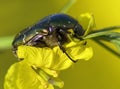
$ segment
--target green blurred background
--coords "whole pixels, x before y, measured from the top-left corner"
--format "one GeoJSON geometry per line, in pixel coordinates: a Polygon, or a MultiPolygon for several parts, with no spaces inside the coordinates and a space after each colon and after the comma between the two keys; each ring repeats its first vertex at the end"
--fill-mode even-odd
{"type": "MultiPolygon", "coordinates": [[[[94,55],[92,59],[88,61],[81,60],[67,70],[63,71],[60,76],[65,83],[65,85],[63,89],[120,89],[120,58],[117,57],[93,41],[89,40],[89,45],[93,47],[94,53],[94,55]]],[[[41,18],[50,14],[56,13],[60,11],[62,7],[66,4],[68,0],[0,0],[0,37],[15,35],[17,33],[22,29],[33,24],[41,19],[41,18]]],[[[96,23],[96,27],[98,28],[102,28],[110,26],[119,25],[120,25],[120,0],[78,0],[73,6],[68,13],[69,14],[74,17],[75,17],[82,13],[88,12],[92,12],[94,15],[96,23]]],[[[0,50],[0,89],[3,89],[3,84],[4,76],[7,71],[7,70],[13,63],[17,62],[17,60],[13,55],[11,49],[7,49],[9,50],[0,50]]],[[[1,40],[0,44],[2,44],[1,40]]]]}

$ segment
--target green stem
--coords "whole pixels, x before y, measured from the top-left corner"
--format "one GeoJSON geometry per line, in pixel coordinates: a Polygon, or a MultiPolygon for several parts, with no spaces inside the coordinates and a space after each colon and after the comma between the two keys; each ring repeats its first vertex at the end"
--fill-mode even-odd
{"type": "Polygon", "coordinates": [[[74,4],[77,0],[69,0],[67,4],[61,9],[60,13],[67,13],[69,10],[74,4]]]}
{"type": "Polygon", "coordinates": [[[120,29],[120,26],[111,26],[113,27],[109,27],[101,29],[96,30],[91,33],[93,33],[106,31],[110,31],[118,29],[120,29]]]}
{"type": "Polygon", "coordinates": [[[101,39],[106,41],[111,42],[117,47],[119,48],[118,44],[119,46],[119,44],[120,33],[116,32],[115,32],[112,30],[120,29],[120,26],[115,26],[111,27],[105,28],[95,31],[94,31],[85,36],[83,39],[92,39],[100,45],[108,50],[112,53],[116,55],[118,57],[120,57],[120,53],[117,52],[103,43],[103,42],[100,41],[101,39]],[[113,40],[118,42],[118,43],[114,43],[113,40]]]}
{"type": "Polygon", "coordinates": [[[102,36],[104,35],[114,33],[110,31],[118,29],[120,29],[120,26],[112,26],[114,27],[109,27],[97,30],[93,31],[84,37],[83,39],[88,39],[97,37],[102,36]]]}
{"type": "Polygon", "coordinates": [[[101,31],[99,32],[94,32],[90,34],[89,34],[82,39],[89,39],[99,37],[105,35],[112,32],[108,31],[101,31]]]}
{"type": "Polygon", "coordinates": [[[94,38],[93,40],[100,45],[105,48],[109,51],[115,55],[119,58],[120,58],[120,54],[109,47],[107,46],[103,43],[97,39],[94,38]]]}
{"type": "Polygon", "coordinates": [[[12,42],[12,41],[14,37],[15,36],[8,36],[6,37],[0,37],[0,51],[3,50],[11,48],[12,44],[11,46],[12,42]]]}
{"type": "Polygon", "coordinates": [[[32,68],[41,78],[42,76],[43,81],[48,82],[52,84],[61,88],[62,88],[64,84],[63,81],[62,81],[57,78],[53,77],[49,75],[44,71],[41,69],[35,69],[33,66],[32,68]]]}

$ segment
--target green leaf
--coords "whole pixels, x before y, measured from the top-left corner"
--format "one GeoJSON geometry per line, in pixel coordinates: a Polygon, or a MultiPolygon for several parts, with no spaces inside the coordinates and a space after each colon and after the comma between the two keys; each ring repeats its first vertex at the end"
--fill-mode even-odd
{"type": "Polygon", "coordinates": [[[116,46],[120,53],[120,33],[113,32],[111,33],[107,36],[106,37],[106,41],[110,41],[111,42],[116,46]]]}
{"type": "Polygon", "coordinates": [[[112,43],[116,46],[119,51],[120,51],[120,33],[118,32],[114,32],[103,30],[98,30],[100,31],[92,32],[83,38],[86,39],[94,39],[95,38],[97,40],[104,40],[112,43]]]}

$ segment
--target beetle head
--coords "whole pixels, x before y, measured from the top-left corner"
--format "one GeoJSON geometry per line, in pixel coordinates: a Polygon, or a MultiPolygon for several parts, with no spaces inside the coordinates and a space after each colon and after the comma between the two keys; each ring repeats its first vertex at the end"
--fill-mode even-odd
{"type": "Polygon", "coordinates": [[[74,28],[75,35],[78,36],[83,36],[85,32],[82,27],[81,25],[77,24],[74,28]]]}

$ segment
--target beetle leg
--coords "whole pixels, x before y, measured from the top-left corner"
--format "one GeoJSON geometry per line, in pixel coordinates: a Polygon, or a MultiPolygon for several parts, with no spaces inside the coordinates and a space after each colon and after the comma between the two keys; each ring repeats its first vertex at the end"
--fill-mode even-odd
{"type": "Polygon", "coordinates": [[[58,37],[58,41],[62,43],[61,44],[68,42],[69,42],[68,35],[67,37],[67,32],[64,31],[66,30],[60,29],[59,28],[58,37]]]}
{"type": "Polygon", "coordinates": [[[65,49],[62,45],[62,43],[65,43],[61,41],[63,41],[63,38],[65,42],[68,42],[69,40],[65,31],[61,29],[59,29],[58,40],[58,44],[60,48],[63,52],[64,53],[65,53],[70,60],[75,63],[76,62],[78,61],[73,60],[68,54],[65,49]]]}
{"type": "Polygon", "coordinates": [[[65,53],[70,60],[75,63],[78,61],[73,60],[66,51],[64,47],[59,43],[61,42],[58,43],[60,48],[63,52],[64,53],[65,53]]]}

